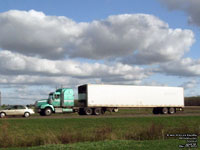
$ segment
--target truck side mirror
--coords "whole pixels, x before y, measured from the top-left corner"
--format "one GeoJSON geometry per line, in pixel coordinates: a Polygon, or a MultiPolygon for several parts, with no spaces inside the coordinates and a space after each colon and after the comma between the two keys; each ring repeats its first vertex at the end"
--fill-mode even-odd
{"type": "Polygon", "coordinates": [[[53,100],[51,99],[49,99],[49,104],[52,104],[53,100]]]}

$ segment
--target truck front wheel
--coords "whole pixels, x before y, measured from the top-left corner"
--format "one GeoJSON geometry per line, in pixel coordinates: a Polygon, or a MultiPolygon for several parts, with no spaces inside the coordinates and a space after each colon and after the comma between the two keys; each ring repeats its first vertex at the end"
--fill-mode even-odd
{"type": "Polygon", "coordinates": [[[46,116],[50,116],[52,113],[52,109],[50,108],[46,108],[44,112],[46,116]]]}

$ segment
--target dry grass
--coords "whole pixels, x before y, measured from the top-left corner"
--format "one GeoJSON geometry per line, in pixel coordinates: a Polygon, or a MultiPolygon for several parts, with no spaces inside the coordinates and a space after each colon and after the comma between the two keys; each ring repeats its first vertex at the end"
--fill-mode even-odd
{"type": "Polygon", "coordinates": [[[170,128],[165,127],[161,124],[158,124],[152,123],[149,127],[145,128],[139,128],[136,132],[132,130],[134,132],[127,132],[125,135],[125,140],[159,140],[157,139],[161,140],[168,139],[167,134],[193,134],[200,135],[200,126],[198,125],[197,124],[197,128],[192,128],[185,124],[182,125],[184,126],[178,127],[168,127],[170,128]]]}
{"type": "Polygon", "coordinates": [[[180,128],[166,128],[161,124],[156,124],[152,123],[148,128],[140,128],[140,127],[136,130],[131,128],[123,135],[121,137],[117,136],[117,133],[113,131],[112,127],[108,126],[99,127],[97,128],[92,132],[85,135],[80,132],[74,131],[70,131],[69,129],[65,129],[60,133],[59,134],[51,131],[47,131],[43,134],[37,135],[31,136],[33,137],[19,136],[13,136],[9,133],[8,129],[9,125],[6,123],[1,125],[0,140],[0,147],[4,148],[9,147],[26,147],[42,145],[51,144],[64,144],[80,142],[91,141],[117,140],[150,140],[163,139],[167,139],[166,135],[169,134],[175,134],[194,133],[198,135],[200,134],[200,130],[198,129],[192,129],[186,126],[184,126],[180,128]]]}
{"type": "Polygon", "coordinates": [[[0,148],[13,147],[26,147],[43,145],[50,144],[64,144],[80,142],[91,141],[117,140],[160,140],[167,139],[167,134],[186,134],[188,133],[200,135],[200,126],[198,122],[199,121],[198,117],[197,119],[189,117],[185,117],[179,120],[178,117],[170,118],[160,118],[137,118],[130,119],[132,118],[104,119],[70,119],[65,122],[65,120],[36,120],[24,121],[23,123],[16,120],[3,120],[0,124],[0,148]],[[187,125],[184,121],[188,121],[187,125]],[[166,122],[169,120],[169,123],[166,122]],[[77,121],[79,124],[77,125],[77,121]],[[12,128],[17,127],[14,129],[12,128]],[[29,128],[32,127],[32,129],[29,128]]]}

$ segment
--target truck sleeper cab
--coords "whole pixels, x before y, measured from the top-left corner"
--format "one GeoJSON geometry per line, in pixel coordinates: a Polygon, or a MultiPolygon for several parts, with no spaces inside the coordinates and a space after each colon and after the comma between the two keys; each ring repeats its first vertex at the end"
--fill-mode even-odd
{"type": "Polygon", "coordinates": [[[74,94],[73,89],[65,88],[59,88],[61,89],[57,89],[55,92],[51,92],[49,95],[48,99],[44,100],[42,100],[36,101],[35,106],[37,110],[42,116],[44,115],[48,116],[52,114],[53,113],[60,113],[69,112],[73,112],[74,100],[74,94]]]}

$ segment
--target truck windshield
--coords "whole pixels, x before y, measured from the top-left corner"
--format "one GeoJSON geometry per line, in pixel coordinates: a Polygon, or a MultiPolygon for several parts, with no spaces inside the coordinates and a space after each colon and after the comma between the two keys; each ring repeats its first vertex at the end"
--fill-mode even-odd
{"type": "Polygon", "coordinates": [[[48,100],[49,99],[53,99],[53,93],[51,93],[50,92],[48,100]]]}

